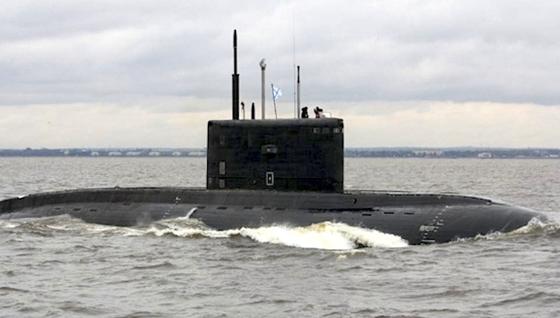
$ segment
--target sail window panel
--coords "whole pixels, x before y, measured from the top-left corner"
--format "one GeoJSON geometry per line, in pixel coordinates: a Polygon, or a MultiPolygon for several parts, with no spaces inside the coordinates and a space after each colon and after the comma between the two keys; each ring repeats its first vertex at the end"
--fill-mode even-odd
{"type": "Polygon", "coordinates": [[[226,173],[226,162],[224,161],[220,161],[219,164],[219,174],[221,175],[225,175],[226,173]]]}

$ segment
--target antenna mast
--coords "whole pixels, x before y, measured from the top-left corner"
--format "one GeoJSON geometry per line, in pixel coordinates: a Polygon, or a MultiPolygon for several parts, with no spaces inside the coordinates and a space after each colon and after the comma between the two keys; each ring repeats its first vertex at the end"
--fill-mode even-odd
{"type": "Polygon", "coordinates": [[[292,14],[293,19],[292,21],[293,23],[292,28],[293,52],[293,66],[292,64],[293,70],[292,68],[293,74],[293,82],[294,88],[293,92],[294,104],[294,110],[295,114],[294,118],[299,118],[299,106],[297,106],[297,95],[296,91],[297,87],[296,80],[296,48],[295,27],[295,13],[293,10],[292,14]]]}
{"type": "Polygon", "coordinates": [[[264,58],[260,61],[259,65],[261,69],[261,108],[262,118],[264,121],[265,117],[265,75],[266,63],[264,58]]]}
{"type": "Polygon", "coordinates": [[[234,72],[232,75],[232,120],[239,120],[239,75],[237,72],[237,35],[236,30],[234,30],[233,37],[233,42],[234,64],[234,72]]]}
{"type": "Polygon", "coordinates": [[[300,93],[301,95],[300,86],[300,67],[298,64],[297,69],[297,117],[295,118],[301,118],[301,108],[300,93]]]}

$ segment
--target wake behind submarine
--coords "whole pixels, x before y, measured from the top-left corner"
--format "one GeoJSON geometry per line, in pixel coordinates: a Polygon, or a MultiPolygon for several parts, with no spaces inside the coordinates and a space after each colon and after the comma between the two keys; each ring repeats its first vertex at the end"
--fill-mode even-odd
{"type": "MultiPolygon", "coordinates": [[[[262,120],[255,120],[254,109],[250,120],[239,120],[239,75],[237,71],[237,36],[234,30],[234,72],[232,76],[232,120],[209,120],[207,135],[207,189],[171,187],[114,188],[84,189],[35,194],[0,201],[0,219],[54,216],[67,214],[91,223],[120,226],[144,225],[162,219],[184,217],[196,219],[213,228],[220,230],[281,224],[304,226],[329,221],[367,228],[400,236],[411,244],[443,243],[462,238],[469,238],[494,232],[508,232],[524,226],[532,219],[541,215],[531,210],[512,206],[477,197],[443,194],[422,194],[403,192],[359,191],[344,191],[344,124],[341,118],[264,119],[264,97],[262,120]]],[[[261,62],[264,83],[264,66],[261,62]]]]}

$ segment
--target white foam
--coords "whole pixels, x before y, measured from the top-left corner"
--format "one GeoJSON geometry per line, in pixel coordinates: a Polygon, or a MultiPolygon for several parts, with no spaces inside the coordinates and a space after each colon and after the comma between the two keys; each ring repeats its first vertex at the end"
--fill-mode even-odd
{"type": "Polygon", "coordinates": [[[167,235],[172,235],[183,237],[202,236],[212,238],[225,238],[238,235],[252,239],[258,242],[283,245],[304,248],[312,248],[334,250],[349,250],[360,246],[373,247],[383,247],[388,248],[409,246],[407,242],[399,236],[384,233],[371,229],[355,227],[340,223],[325,222],[303,227],[294,227],[283,225],[265,226],[257,228],[244,228],[221,231],[214,230],[199,226],[193,227],[183,223],[167,222],[161,222],[147,229],[146,233],[158,236],[167,235]]]}
{"type": "Polygon", "coordinates": [[[239,230],[240,234],[244,236],[249,237],[259,242],[277,244],[305,248],[312,248],[334,250],[346,250],[355,248],[359,246],[374,247],[404,247],[408,245],[406,241],[395,235],[383,233],[375,230],[349,226],[341,223],[324,222],[304,227],[272,226],[253,229],[247,229],[243,228],[239,230]]]}
{"type": "Polygon", "coordinates": [[[392,248],[409,246],[407,242],[399,236],[384,233],[371,229],[350,226],[342,223],[325,222],[303,227],[297,227],[285,225],[274,225],[255,228],[243,228],[219,231],[209,228],[203,223],[198,220],[185,217],[165,220],[153,223],[147,227],[119,227],[87,223],[67,215],[37,219],[21,219],[17,221],[1,221],[0,226],[7,228],[13,228],[25,224],[46,228],[55,231],[66,231],[87,232],[95,234],[108,235],[136,236],[151,235],[160,236],[171,235],[179,237],[194,237],[198,236],[221,239],[237,236],[246,237],[258,242],[304,248],[311,248],[331,250],[350,250],[360,247],[375,247],[392,248]]]}
{"type": "Polygon", "coordinates": [[[243,228],[235,231],[241,235],[262,243],[271,243],[303,248],[311,248],[335,250],[343,250],[355,248],[355,243],[341,232],[327,226],[321,226],[318,224],[307,227],[298,227],[292,228],[285,226],[275,226],[255,228],[243,228]]]}
{"type": "MultiPolygon", "coordinates": [[[[493,232],[488,234],[482,235],[478,235],[473,239],[478,240],[491,240],[508,239],[514,237],[530,235],[551,235],[560,231],[560,223],[556,222],[552,220],[543,220],[539,218],[532,218],[527,225],[506,233],[498,232],[493,232]]],[[[461,239],[458,241],[468,241],[472,239],[461,239]]]]}
{"type": "Polygon", "coordinates": [[[524,226],[510,232],[512,234],[527,234],[532,233],[543,228],[546,224],[542,221],[537,218],[532,218],[528,223],[528,224],[524,226]]]}
{"type": "Polygon", "coordinates": [[[511,232],[511,234],[523,234],[546,233],[551,233],[556,232],[560,230],[560,224],[556,222],[551,220],[547,221],[544,221],[538,218],[532,218],[528,224],[522,227],[511,232]]]}
{"type": "Polygon", "coordinates": [[[8,221],[2,220],[0,220],[0,227],[8,229],[16,228],[19,224],[8,221]]]}

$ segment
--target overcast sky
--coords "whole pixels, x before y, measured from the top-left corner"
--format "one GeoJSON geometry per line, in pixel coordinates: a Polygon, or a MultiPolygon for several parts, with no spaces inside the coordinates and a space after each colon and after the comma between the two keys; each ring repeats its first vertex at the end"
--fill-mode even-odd
{"type": "MultiPolygon", "coordinates": [[[[138,1],[50,1],[0,0],[0,148],[52,147],[205,147],[207,120],[231,117],[232,29],[238,29],[241,88],[241,101],[260,103],[260,71],[257,63],[264,57],[267,61],[267,85],[273,82],[285,92],[278,106],[281,117],[293,116],[293,61],[302,66],[302,104],[309,106],[321,105],[334,116],[345,118],[346,146],[435,146],[560,147],[560,1],[305,1],[138,1]]],[[[269,97],[268,118],[274,115],[269,97]]]]}

